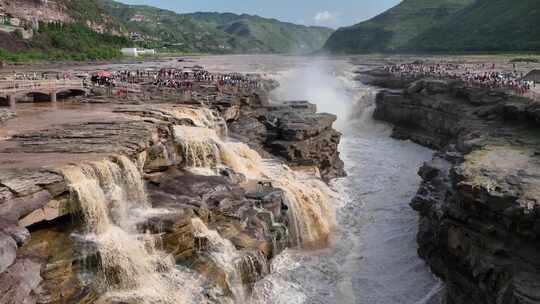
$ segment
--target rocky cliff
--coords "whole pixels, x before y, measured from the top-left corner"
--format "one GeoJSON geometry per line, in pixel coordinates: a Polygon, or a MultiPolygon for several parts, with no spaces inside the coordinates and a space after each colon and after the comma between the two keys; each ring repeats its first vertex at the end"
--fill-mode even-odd
{"type": "MultiPolygon", "coordinates": [[[[397,138],[408,139],[440,150],[433,160],[422,167],[419,173],[423,180],[419,190],[411,205],[421,216],[418,237],[419,253],[431,267],[434,272],[446,281],[446,303],[539,303],[538,283],[540,279],[540,249],[538,242],[540,235],[540,198],[538,190],[540,178],[540,105],[530,100],[501,92],[469,87],[458,81],[425,80],[412,80],[402,82],[402,90],[382,91],[377,95],[375,117],[395,124],[394,134],[397,138]]],[[[380,79],[370,80],[380,84],[385,82],[383,75],[379,75],[380,79]]],[[[395,80],[390,79],[390,83],[396,84],[395,80]]]]}
{"type": "Polygon", "coordinates": [[[44,1],[28,0],[12,1],[2,0],[0,3],[0,13],[14,18],[14,23],[24,22],[37,23],[38,21],[43,22],[49,22],[53,23],[56,22],[67,23],[73,21],[64,2],[60,1],[44,1]]]}
{"type": "Polygon", "coordinates": [[[231,130],[243,141],[252,143],[268,153],[276,156],[295,166],[314,166],[318,168],[323,178],[327,181],[334,178],[345,176],[343,161],[339,157],[338,146],[342,135],[331,127],[338,117],[334,115],[317,113],[316,106],[305,101],[292,101],[277,105],[267,105],[262,112],[260,108],[242,112],[238,120],[231,124],[231,130]]]}
{"type": "Polygon", "coordinates": [[[133,303],[141,300],[177,303],[179,297],[199,303],[216,303],[249,297],[250,287],[269,272],[269,261],[286,247],[318,248],[326,246],[332,226],[331,204],[324,183],[319,181],[321,174],[327,179],[344,174],[337,150],[340,135],[332,129],[333,116],[316,114],[315,106],[303,101],[275,106],[268,104],[264,92],[219,93],[200,88],[198,92],[180,102],[178,96],[165,94],[145,100],[144,104],[134,96],[128,101],[104,97],[87,98],[85,102],[102,104],[94,115],[88,112],[72,122],[17,132],[1,142],[0,201],[0,303],[92,303],[98,300],[107,303],[133,303]],[[248,140],[253,149],[240,142],[225,140],[227,136],[248,140]],[[254,149],[259,150],[263,156],[280,160],[263,160],[254,149]],[[304,166],[292,171],[287,164],[304,166]],[[314,155],[312,148],[325,152],[314,155]],[[294,115],[288,113],[301,109],[294,115]]]}

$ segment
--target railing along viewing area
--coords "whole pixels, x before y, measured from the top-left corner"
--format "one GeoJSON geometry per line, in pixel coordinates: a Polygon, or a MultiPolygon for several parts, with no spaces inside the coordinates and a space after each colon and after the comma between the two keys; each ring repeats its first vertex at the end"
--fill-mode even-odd
{"type": "Polygon", "coordinates": [[[16,91],[30,89],[42,89],[64,87],[83,87],[84,85],[83,80],[77,79],[73,80],[73,79],[66,80],[62,79],[63,80],[6,80],[0,81],[0,90],[4,92],[9,91],[16,91]]]}

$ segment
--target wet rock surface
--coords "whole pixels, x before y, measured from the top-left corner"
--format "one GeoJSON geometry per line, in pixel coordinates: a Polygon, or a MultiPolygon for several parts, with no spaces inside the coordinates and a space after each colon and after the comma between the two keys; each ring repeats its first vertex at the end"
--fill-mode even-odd
{"type": "MultiPolygon", "coordinates": [[[[196,176],[183,172],[169,173],[162,178],[151,183],[148,189],[151,200],[156,208],[179,209],[180,219],[186,214],[195,214],[202,218],[211,229],[217,230],[220,234],[228,239],[240,250],[253,254],[262,254],[268,260],[290,245],[288,235],[286,217],[284,213],[287,209],[282,191],[267,184],[258,183],[246,185],[240,185],[233,183],[224,176],[196,176]]],[[[200,239],[193,243],[191,238],[183,238],[190,240],[191,243],[183,245],[177,244],[191,252],[177,256],[181,262],[185,256],[192,257],[194,252],[203,249],[205,241],[200,239]]],[[[165,237],[175,243],[179,239],[165,237]]],[[[178,225],[179,221],[173,224],[178,225]]]]}
{"type": "Polygon", "coordinates": [[[319,168],[322,177],[327,181],[333,178],[345,176],[343,161],[339,157],[338,146],[342,135],[331,127],[338,117],[334,115],[317,113],[316,106],[305,101],[291,101],[278,105],[268,105],[261,108],[249,109],[243,112],[239,119],[231,124],[230,132],[241,140],[250,143],[256,149],[281,158],[293,165],[300,166],[315,166],[319,168]]]}
{"type": "Polygon", "coordinates": [[[225,136],[228,128],[230,135],[253,146],[268,158],[278,158],[294,166],[313,166],[318,168],[325,179],[344,175],[343,164],[337,151],[340,135],[331,127],[336,117],[326,114],[317,114],[315,106],[303,101],[270,106],[264,92],[216,92],[206,88],[187,98],[164,94],[151,98],[135,95],[131,101],[94,96],[80,102],[96,102],[107,104],[107,116],[88,119],[62,124],[52,124],[46,128],[18,132],[0,144],[0,154],[7,157],[0,175],[0,303],[92,303],[96,298],[91,285],[86,279],[88,268],[96,265],[95,249],[75,235],[80,232],[80,221],[74,208],[70,190],[59,167],[106,159],[114,155],[125,155],[140,167],[145,175],[150,202],[154,208],[168,209],[167,214],[157,214],[138,226],[160,240],[163,249],[179,264],[198,270],[212,285],[220,287],[230,294],[232,286],[225,278],[225,274],[208,258],[208,240],[194,235],[191,219],[197,217],[231,243],[242,254],[237,262],[241,280],[248,288],[267,273],[269,260],[284,249],[295,244],[289,239],[287,209],[283,191],[266,182],[247,182],[244,176],[224,168],[218,176],[201,176],[183,170],[189,164],[174,135],[174,126],[213,128],[225,136]],[[10,157],[16,154],[38,159],[43,155],[48,156],[42,165],[24,164],[24,158],[16,158],[22,164],[13,166],[10,157]]]}
{"type": "Polygon", "coordinates": [[[411,83],[402,92],[382,91],[377,97],[377,108],[374,115],[378,119],[388,121],[395,125],[394,136],[436,148],[440,151],[431,162],[426,163],[418,172],[424,181],[410,205],[421,214],[418,237],[419,254],[446,283],[446,303],[538,303],[540,299],[538,284],[540,280],[539,246],[540,232],[540,153],[540,141],[538,119],[538,104],[530,100],[501,92],[469,87],[460,82],[424,79],[411,83]]]}

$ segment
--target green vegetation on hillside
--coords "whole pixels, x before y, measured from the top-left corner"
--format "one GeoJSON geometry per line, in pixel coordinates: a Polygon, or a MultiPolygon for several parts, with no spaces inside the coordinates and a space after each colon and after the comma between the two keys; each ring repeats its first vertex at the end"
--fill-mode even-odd
{"type": "Polygon", "coordinates": [[[181,14],[149,6],[132,6],[109,0],[56,0],[74,22],[67,24],[42,24],[39,29],[34,29],[34,37],[26,41],[19,32],[10,33],[0,32],[0,61],[17,62],[48,60],[82,60],[111,59],[121,56],[120,49],[124,47],[140,47],[155,48],[161,53],[173,54],[184,53],[210,53],[215,54],[238,53],[309,53],[320,49],[332,32],[331,29],[320,27],[308,27],[250,15],[238,15],[230,13],[205,13],[181,14]]]}
{"type": "MultiPolygon", "coordinates": [[[[125,46],[131,44],[126,38],[109,34],[100,34],[80,25],[74,24],[72,25],[45,25],[40,27],[39,34],[45,34],[50,39],[53,49],[59,50],[67,56],[67,59],[76,59],[80,60],[113,58],[121,56],[120,49],[125,46]]],[[[56,59],[62,59],[61,57],[56,59]]]]}
{"type": "Polygon", "coordinates": [[[331,33],[331,29],[319,27],[308,27],[250,15],[238,15],[230,13],[205,13],[181,14],[148,6],[140,6],[126,5],[112,0],[99,0],[102,7],[111,15],[118,20],[122,21],[130,32],[136,32],[142,36],[142,46],[164,47],[169,50],[177,50],[189,52],[224,53],[276,53],[311,52],[320,49],[331,33]]]}
{"type": "Polygon", "coordinates": [[[476,3],[457,13],[448,21],[432,28],[410,42],[408,49],[429,52],[475,52],[482,51],[486,52],[529,51],[540,51],[540,0],[478,0],[476,3]]]}
{"type": "MultiPolygon", "coordinates": [[[[53,24],[42,24],[33,39],[27,47],[16,52],[9,52],[0,48],[0,60],[8,62],[21,62],[51,60],[86,60],[109,59],[121,57],[120,48],[130,43],[126,38],[107,34],[99,34],[80,24],[59,25],[53,24]]],[[[11,37],[14,39],[21,39],[17,37],[11,37]]]]}
{"type": "Polygon", "coordinates": [[[540,1],[534,0],[403,0],[400,4],[369,20],[350,27],[339,29],[330,37],[324,48],[327,51],[334,53],[371,53],[375,52],[390,53],[425,53],[438,52],[442,53],[495,52],[519,52],[540,51],[540,1]]]}
{"type": "Polygon", "coordinates": [[[124,23],[129,32],[134,32],[140,34],[143,38],[138,42],[140,46],[156,48],[168,47],[174,49],[191,52],[198,52],[196,51],[217,53],[225,51],[220,46],[226,42],[228,38],[225,34],[211,26],[203,23],[199,23],[187,16],[177,14],[171,11],[159,9],[154,7],[146,6],[132,6],[113,1],[100,0],[100,4],[110,15],[124,23]],[[133,17],[137,15],[144,16],[144,21],[132,21],[133,17]]]}
{"type": "Polygon", "coordinates": [[[233,41],[243,46],[245,51],[249,51],[279,53],[300,53],[311,52],[320,49],[334,30],[322,27],[309,27],[280,21],[273,19],[263,18],[246,14],[238,15],[230,13],[196,13],[187,15],[198,21],[212,25],[230,35],[233,36],[233,41]]]}
{"type": "Polygon", "coordinates": [[[367,21],[352,26],[339,29],[330,37],[325,46],[325,49],[334,53],[359,53],[382,52],[396,52],[401,50],[413,39],[428,29],[449,19],[453,14],[476,1],[474,0],[404,0],[400,4],[377,16],[367,21]]]}

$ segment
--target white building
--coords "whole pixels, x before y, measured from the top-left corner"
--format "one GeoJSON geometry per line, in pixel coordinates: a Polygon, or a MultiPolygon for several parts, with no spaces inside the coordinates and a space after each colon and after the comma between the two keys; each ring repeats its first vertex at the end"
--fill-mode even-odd
{"type": "Polygon", "coordinates": [[[137,57],[143,55],[155,55],[156,53],[154,49],[133,48],[123,48],[122,47],[121,52],[124,56],[137,57]]]}
{"type": "Polygon", "coordinates": [[[142,14],[136,14],[130,18],[130,21],[135,22],[144,22],[145,20],[145,16],[142,14]]]}

